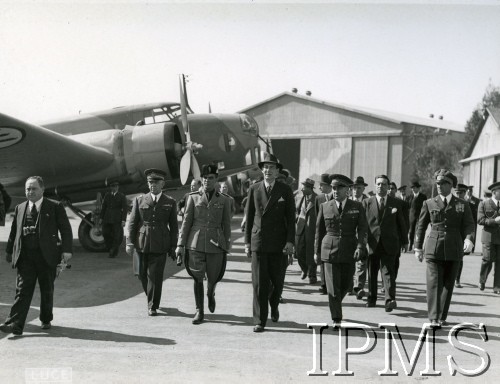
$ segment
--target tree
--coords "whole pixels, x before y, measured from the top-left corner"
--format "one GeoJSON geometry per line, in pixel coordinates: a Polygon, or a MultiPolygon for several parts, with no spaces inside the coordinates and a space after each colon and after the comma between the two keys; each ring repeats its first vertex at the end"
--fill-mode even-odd
{"type": "Polygon", "coordinates": [[[465,128],[465,130],[468,135],[470,139],[472,139],[481,125],[483,121],[484,112],[485,108],[492,106],[495,107],[500,107],[500,87],[492,85],[491,78],[483,96],[482,100],[474,110],[471,116],[467,122],[465,128]]]}

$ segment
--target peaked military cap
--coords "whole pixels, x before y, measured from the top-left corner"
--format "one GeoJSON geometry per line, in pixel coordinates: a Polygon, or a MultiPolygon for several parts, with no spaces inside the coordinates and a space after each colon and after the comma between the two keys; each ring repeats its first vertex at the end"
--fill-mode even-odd
{"type": "Polygon", "coordinates": [[[420,188],[421,186],[418,181],[415,181],[411,182],[410,188],[411,188],[415,187],[420,188]]]}
{"type": "Polygon", "coordinates": [[[457,183],[457,179],[455,175],[454,175],[447,169],[440,169],[435,172],[434,176],[436,180],[436,183],[440,184],[444,182],[450,183],[453,187],[456,187],[457,183]]]}
{"type": "Polygon", "coordinates": [[[461,183],[457,184],[456,189],[457,192],[466,192],[467,190],[467,185],[463,184],[459,184],[461,183]]]}
{"type": "Polygon", "coordinates": [[[499,181],[497,182],[496,182],[492,184],[488,187],[488,190],[492,192],[496,189],[500,188],[500,181],[499,181]]]}
{"type": "Polygon", "coordinates": [[[166,172],[162,170],[154,168],[149,168],[151,169],[147,169],[144,171],[145,175],[146,176],[148,181],[155,180],[165,180],[166,174],[166,172]]]}
{"type": "Polygon", "coordinates": [[[363,177],[361,176],[357,176],[353,184],[351,185],[355,186],[358,185],[368,186],[367,182],[366,184],[363,177]]]}
{"type": "Polygon", "coordinates": [[[309,178],[306,178],[306,180],[300,183],[303,184],[301,185],[307,186],[313,189],[315,184],[315,181],[309,178]]]}
{"type": "Polygon", "coordinates": [[[330,178],[330,174],[325,174],[327,173],[320,175],[320,184],[330,184],[331,180],[330,178]]]}
{"type": "Polygon", "coordinates": [[[265,163],[271,163],[276,165],[279,170],[283,169],[283,166],[276,157],[276,156],[270,153],[266,152],[262,152],[261,155],[262,162],[261,160],[258,164],[259,168],[263,169],[262,168],[265,163]]]}
{"type": "Polygon", "coordinates": [[[407,187],[406,185],[403,185],[399,187],[398,190],[399,191],[405,190],[407,187]]]}
{"type": "Polygon", "coordinates": [[[332,186],[342,186],[349,187],[353,185],[353,181],[351,179],[344,175],[340,174],[332,174],[330,177],[332,186]]]}
{"type": "Polygon", "coordinates": [[[206,176],[210,174],[214,174],[214,175],[218,176],[218,170],[217,165],[213,164],[203,164],[201,168],[201,175],[202,177],[206,176]]]}

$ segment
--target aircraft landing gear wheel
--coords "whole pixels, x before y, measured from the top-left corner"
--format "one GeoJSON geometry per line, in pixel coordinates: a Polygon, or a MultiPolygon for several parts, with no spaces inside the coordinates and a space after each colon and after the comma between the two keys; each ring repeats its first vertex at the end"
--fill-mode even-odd
{"type": "MultiPolygon", "coordinates": [[[[102,232],[98,229],[90,225],[82,220],[79,226],[78,233],[79,240],[81,244],[87,251],[94,252],[104,252],[107,250],[102,232]]],[[[91,214],[89,213],[86,217],[87,220],[91,221],[91,214]]]]}

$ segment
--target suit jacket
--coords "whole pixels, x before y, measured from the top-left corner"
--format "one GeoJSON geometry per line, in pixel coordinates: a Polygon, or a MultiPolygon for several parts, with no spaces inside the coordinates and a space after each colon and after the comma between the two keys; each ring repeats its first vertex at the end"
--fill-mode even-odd
{"type": "Polygon", "coordinates": [[[125,222],[126,220],[128,208],[127,204],[127,200],[124,194],[118,191],[114,196],[112,192],[108,192],[104,197],[101,210],[100,216],[104,223],[118,223],[125,222]]]}
{"type": "Polygon", "coordinates": [[[399,199],[386,195],[385,208],[379,223],[379,210],[376,196],[373,196],[363,201],[363,207],[364,207],[369,228],[368,233],[368,244],[373,253],[381,241],[386,252],[393,255],[398,254],[402,245],[408,244],[407,233],[403,210],[403,204],[399,199]]]}
{"type": "Polygon", "coordinates": [[[305,204],[305,199],[303,193],[301,193],[295,196],[296,208],[296,229],[295,244],[297,249],[301,249],[305,245],[306,260],[313,260],[314,254],[314,246],[316,227],[316,219],[315,202],[317,195],[313,192],[309,197],[309,201],[305,208],[305,214],[302,218],[302,211],[305,204]]]}
{"type": "MultiPolygon", "coordinates": [[[[71,227],[65,210],[62,204],[56,201],[50,200],[44,197],[41,203],[38,222],[38,229],[40,249],[43,257],[48,265],[55,268],[61,261],[61,252],[72,253],[72,246],[73,236],[71,227]]],[[[27,201],[16,206],[10,233],[7,244],[6,252],[13,255],[12,260],[12,266],[16,267],[20,255],[22,251],[22,241],[24,220],[27,208],[29,205],[27,201]]]]}
{"type": "Polygon", "coordinates": [[[406,197],[406,201],[409,205],[409,218],[410,228],[415,229],[415,226],[419,219],[420,213],[423,203],[427,200],[427,196],[420,192],[416,198],[415,198],[413,193],[412,193],[406,197]]]}
{"type": "Polygon", "coordinates": [[[294,243],[295,237],[295,207],[293,193],[289,186],[276,181],[269,197],[267,197],[264,181],[261,181],[252,185],[249,189],[248,194],[248,198],[245,211],[247,220],[245,230],[245,243],[250,244],[252,252],[281,252],[287,242],[294,243]]]}
{"type": "Polygon", "coordinates": [[[431,223],[431,230],[425,242],[424,253],[427,259],[446,260],[460,260],[463,256],[463,244],[465,239],[474,240],[474,235],[475,227],[470,208],[466,201],[453,196],[445,209],[444,203],[439,195],[424,202],[418,223],[415,236],[415,248],[421,249],[427,227],[431,223]]]}
{"type": "Polygon", "coordinates": [[[315,250],[318,255],[321,255],[321,260],[325,262],[336,263],[343,263],[354,262],[353,256],[356,248],[365,250],[368,226],[364,209],[362,203],[347,199],[345,205],[342,209],[342,214],[339,214],[336,201],[332,200],[321,204],[317,220],[315,242],[315,250]]]}
{"type": "Polygon", "coordinates": [[[500,244],[500,224],[494,221],[496,217],[500,216],[500,212],[494,202],[491,198],[479,202],[477,217],[477,223],[483,226],[481,242],[484,243],[500,244]]]}
{"type": "Polygon", "coordinates": [[[478,217],[478,213],[479,205],[482,200],[474,196],[471,196],[469,200],[466,201],[469,203],[469,204],[474,222],[476,225],[477,223],[478,217]]]}
{"type": "Polygon", "coordinates": [[[147,194],[138,196],[134,199],[132,209],[129,220],[127,244],[133,244],[138,252],[155,253],[166,253],[172,250],[177,245],[178,228],[176,206],[175,200],[163,192],[155,205],[150,193],[147,194]]]}
{"type": "Polygon", "coordinates": [[[210,253],[214,253],[229,252],[231,247],[231,198],[221,193],[215,191],[210,201],[204,191],[200,190],[189,194],[186,204],[184,218],[180,231],[178,244],[199,252],[210,253]],[[210,240],[218,244],[219,247],[213,244],[210,240]]]}

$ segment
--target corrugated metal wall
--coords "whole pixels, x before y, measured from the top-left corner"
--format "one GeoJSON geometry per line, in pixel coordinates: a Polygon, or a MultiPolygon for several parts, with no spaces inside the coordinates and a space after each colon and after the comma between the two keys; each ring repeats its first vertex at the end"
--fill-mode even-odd
{"type": "Polygon", "coordinates": [[[483,191],[487,189],[489,185],[493,184],[495,165],[495,157],[491,157],[486,159],[481,160],[482,163],[481,168],[481,185],[476,184],[474,190],[475,194],[480,193],[480,198],[482,198],[483,191]]]}
{"type": "Polygon", "coordinates": [[[373,190],[375,176],[381,174],[386,174],[388,170],[388,157],[389,141],[387,137],[377,138],[367,137],[369,138],[354,138],[353,141],[352,164],[353,163],[351,177],[363,176],[367,184],[366,191],[373,190]]]}
{"type": "Polygon", "coordinates": [[[388,166],[388,171],[387,175],[389,176],[390,180],[395,182],[398,187],[405,184],[405,180],[403,180],[402,170],[403,160],[403,137],[389,137],[389,150],[388,157],[389,155],[388,166]]]}
{"type": "Polygon", "coordinates": [[[352,142],[352,138],[326,138],[324,139],[302,139],[300,147],[300,170],[299,175],[301,181],[308,177],[319,181],[321,173],[339,173],[350,176],[352,142]]]}
{"type": "Polygon", "coordinates": [[[473,149],[472,153],[470,157],[481,157],[500,154],[500,131],[499,126],[495,123],[493,118],[489,117],[486,122],[479,138],[473,149]]]}

